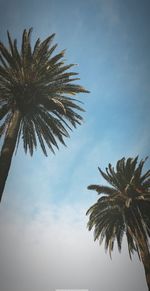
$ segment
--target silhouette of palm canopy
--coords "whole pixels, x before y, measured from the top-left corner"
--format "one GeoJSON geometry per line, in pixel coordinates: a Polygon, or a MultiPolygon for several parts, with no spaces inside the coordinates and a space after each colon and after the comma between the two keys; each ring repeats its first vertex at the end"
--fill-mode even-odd
{"type": "Polygon", "coordinates": [[[43,41],[38,38],[33,48],[31,46],[31,42],[30,38],[32,29],[24,30],[22,37],[22,42],[20,52],[17,46],[17,39],[13,40],[8,32],[8,36],[9,48],[7,49],[1,41],[0,44],[0,118],[1,122],[0,127],[0,137],[4,134],[4,140],[12,120],[15,111],[19,111],[19,128],[17,134],[17,145],[19,142],[20,137],[22,137],[25,152],[29,151],[31,155],[37,146],[37,140],[38,140],[44,154],[47,155],[45,144],[54,152],[54,148],[58,148],[58,141],[65,145],[64,138],[69,136],[69,130],[82,122],[82,118],[78,111],[84,111],[77,102],[80,102],[70,96],[80,93],[85,93],[89,92],[81,86],[71,82],[78,80],[77,73],[68,71],[74,64],[65,65],[64,58],[65,49],[54,56],[52,55],[58,45],[51,45],[55,34],[53,34],[43,41]]]}
{"type": "Polygon", "coordinates": [[[123,235],[126,234],[130,259],[133,252],[137,251],[140,259],[142,256],[142,251],[147,250],[147,255],[149,252],[150,222],[150,169],[143,175],[142,171],[145,160],[141,160],[137,166],[138,157],[134,158],[135,159],[129,158],[127,160],[123,158],[117,162],[115,170],[110,163],[105,172],[98,168],[101,175],[107,182],[109,186],[97,185],[92,185],[88,186],[88,189],[97,191],[101,196],[95,204],[87,210],[87,215],[89,215],[88,228],[90,231],[94,227],[94,240],[98,239],[101,245],[105,237],[105,250],[109,249],[110,257],[116,239],[119,251],[121,250],[123,235]]]}

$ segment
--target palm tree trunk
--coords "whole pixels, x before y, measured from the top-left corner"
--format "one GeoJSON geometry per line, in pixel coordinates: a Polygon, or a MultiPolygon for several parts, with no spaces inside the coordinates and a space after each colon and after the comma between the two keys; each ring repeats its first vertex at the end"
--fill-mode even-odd
{"type": "Polygon", "coordinates": [[[13,115],[8,127],[6,135],[4,141],[1,151],[0,156],[0,203],[2,198],[3,192],[8,174],[10,168],[11,162],[15,147],[20,124],[21,116],[21,115],[20,111],[16,110],[13,115]]]}
{"type": "Polygon", "coordinates": [[[150,254],[149,249],[145,241],[143,239],[140,247],[140,253],[144,268],[145,272],[146,282],[147,282],[148,290],[150,291],[150,254]]]}

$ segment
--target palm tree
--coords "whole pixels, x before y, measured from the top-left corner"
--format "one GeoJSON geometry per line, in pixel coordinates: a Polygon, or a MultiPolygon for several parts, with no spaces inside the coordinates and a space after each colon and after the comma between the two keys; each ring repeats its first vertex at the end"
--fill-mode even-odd
{"type": "Polygon", "coordinates": [[[87,212],[89,216],[88,227],[90,231],[94,226],[94,240],[99,239],[100,245],[105,237],[105,250],[109,249],[110,257],[114,246],[114,242],[116,239],[119,251],[121,251],[122,241],[124,234],[126,234],[130,259],[134,251],[138,253],[140,261],[142,260],[145,271],[146,279],[149,290],[150,290],[150,248],[149,244],[150,230],[150,169],[143,175],[142,171],[145,160],[141,160],[137,166],[138,157],[134,158],[135,159],[129,158],[127,159],[123,158],[117,162],[115,170],[110,163],[104,172],[99,168],[100,173],[110,186],[96,185],[92,185],[88,186],[88,189],[97,191],[101,196],[98,200],[87,212]]]}
{"type": "Polygon", "coordinates": [[[18,144],[21,136],[23,140],[24,150],[32,155],[34,150],[37,146],[37,139],[44,153],[47,156],[46,145],[54,152],[54,148],[58,148],[58,141],[65,145],[64,138],[69,137],[68,129],[69,131],[72,125],[74,127],[82,122],[82,117],[76,112],[84,111],[77,103],[78,100],[70,97],[80,92],[89,93],[83,87],[72,82],[80,79],[76,77],[77,73],[68,71],[74,64],[65,65],[63,57],[66,50],[64,50],[53,56],[53,53],[57,45],[51,45],[54,35],[53,34],[41,42],[38,38],[32,50],[31,41],[30,38],[32,29],[23,31],[21,48],[20,51],[17,46],[17,39],[13,40],[7,31],[9,47],[8,50],[1,41],[0,44],[0,132],[0,137],[3,137],[3,144],[0,155],[0,201],[8,174],[12,158],[15,148],[18,144]]]}

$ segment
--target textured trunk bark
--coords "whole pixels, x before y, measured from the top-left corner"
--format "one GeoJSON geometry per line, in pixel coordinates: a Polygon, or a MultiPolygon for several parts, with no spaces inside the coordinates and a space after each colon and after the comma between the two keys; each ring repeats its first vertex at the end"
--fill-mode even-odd
{"type": "Polygon", "coordinates": [[[19,129],[21,117],[21,113],[17,110],[16,110],[13,115],[6,134],[3,145],[1,150],[0,157],[0,201],[1,201],[6,181],[10,167],[12,158],[14,151],[16,143],[18,131],[19,129]]]}
{"type": "Polygon", "coordinates": [[[140,253],[144,268],[145,272],[146,282],[147,282],[148,290],[150,291],[150,253],[148,248],[145,242],[142,242],[142,244],[140,248],[140,253]]]}

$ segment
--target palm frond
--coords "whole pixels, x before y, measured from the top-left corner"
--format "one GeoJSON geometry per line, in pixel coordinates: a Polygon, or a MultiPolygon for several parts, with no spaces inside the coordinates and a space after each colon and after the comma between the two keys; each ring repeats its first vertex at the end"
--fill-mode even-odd
{"type": "Polygon", "coordinates": [[[94,190],[98,192],[98,194],[101,194],[112,195],[117,193],[116,189],[115,189],[111,187],[101,185],[97,185],[93,184],[94,185],[89,185],[87,188],[90,190],[94,190]]]}

